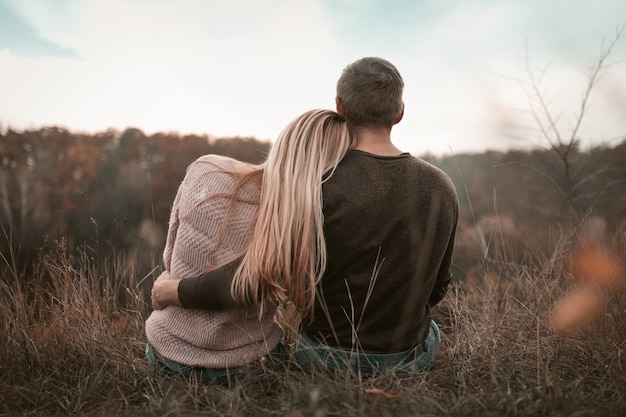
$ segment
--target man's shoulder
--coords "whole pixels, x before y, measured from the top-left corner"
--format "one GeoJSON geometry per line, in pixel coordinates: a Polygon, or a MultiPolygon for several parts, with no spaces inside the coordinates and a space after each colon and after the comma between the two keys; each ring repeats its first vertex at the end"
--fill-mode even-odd
{"type": "Polygon", "coordinates": [[[450,182],[450,177],[441,169],[427,161],[409,153],[404,153],[394,156],[382,156],[360,151],[349,151],[344,159],[346,166],[352,169],[361,169],[366,163],[368,167],[373,168],[377,165],[371,162],[378,161],[381,166],[388,165],[396,166],[401,169],[406,173],[410,175],[415,175],[424,178],[424,176],[445,182],[450,182]]]}
{"type": "Polygon", "coordinates": [[[429,173],[434,176],[443,179],[447,181],[451,179],[448,174],[440,168],[427,161],[416,156],[412,156],[411,159],[417,168],[422,171],[429,173]]]}
{"type": "Polygon", "coordinates": [[[426,176],[433,185],[435,187],[440,190],[447,190],[447,193],[451,199],[452,198],[456,199],[457,195],[456,188],[452,180],[448,174],[440,168],[436,166],[431,163],[420,158],[414,157],[418,162],[422,168],[424,172],[429,173],[426,175],[423,174],[422,178],[426,176]]]}
{"type": "Polygon", "coordinates": [[[381,156],[359,151],[349,151],[339,165],[330,183],[332,188],[342,193],[348,192],[353,193],[365,192],[373,182],[385,181],[390,187],[408,184],[409,188],[402,186],[403,190],[414,188],[416,193],[421,195],[435,190],[445,195],[451,200],[456,198],[456,189],[450,177],[443,170],[424,160],[408,153],[394,156],[381,156]]]}

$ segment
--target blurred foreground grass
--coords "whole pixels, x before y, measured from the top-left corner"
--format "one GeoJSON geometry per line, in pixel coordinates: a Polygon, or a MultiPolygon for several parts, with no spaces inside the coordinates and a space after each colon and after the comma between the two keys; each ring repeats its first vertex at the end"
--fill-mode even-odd
{"type": "Polygon", "coordinates": [[[504,262],[483,265],[482,274],[454,283],[441,307],[443,342],[435,367],[428,373],[403,376],[385,375],[365,380],[354,374],[332,374],[320,371],[303,371],[289,358],[274,372],[259,376],[246,376],[230,389],[154,374],[144,361],[144,322],[151,309],[145,302],[153,277],[135,278],[133,262],[122,257],[106,262],[97,262],[85,253],[69,256],[64,250],[42,260],[29,276],[21,276],[12,266],[7,255],[0,288],[0,416],[52,416],[71,415],[90,416],[374,416],[611,416],[626,415],[626,292],[621,261],[614,257],[593,259],[583,265],[604,265],[612,261],[619,277],[606,286],[595,282],[585,287],[568,266],[568,252],[557,247],[548,257],[533,256],[523,265],[504,262]],[[593,303],[578,294],[579,301],[567,299],[581,290],[593,295],[593,303]]]}

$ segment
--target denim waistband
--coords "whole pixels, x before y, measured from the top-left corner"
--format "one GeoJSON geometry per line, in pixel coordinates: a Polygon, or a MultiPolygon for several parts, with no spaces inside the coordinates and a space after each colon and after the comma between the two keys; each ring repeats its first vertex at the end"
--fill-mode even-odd
{"type": "Polygon", "coordinates": [[[423,352],[423,343],[412,349],[394,353],[370,353],[361,351],[326,345],[312,340],[300,328],[298,336],[298,342],[300,350],[309,350],[311,354],[314,354],[327,359],[333,358],[335,362],[339,361],[352,364],[365,363],[369,363],[376,366],[393,367],[413,360],[423,352]]]}
{"type": "Polygon", "coordinates": [[[224,385],[230,385],[235,378],[244,373],[264,372],[269,370],[273,367],[275,362],[281,359],[284,354],[283,342],[281,341],[270,353],[255,361],[243,366],[227,368],[209,368],[185,365],[161,356],[150,343],[146,343],[145,356],[149,365],[167,373],[179,374],[187,378],[194,376],[200,380],[207,383],[218,383],[224,385]]]}

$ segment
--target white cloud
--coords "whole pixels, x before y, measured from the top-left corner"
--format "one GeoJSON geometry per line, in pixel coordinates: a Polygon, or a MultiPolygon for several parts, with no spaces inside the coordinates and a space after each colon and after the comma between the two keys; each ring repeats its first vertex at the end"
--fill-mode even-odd
{"type": "Polygon", "coordinates": [[[22,59],[4,54],[5,71],[13,72],[10,96],[24,104],[28,97],[38,97],[38,102],[26,118],[17,111],[8,114],[17,124],[56,123],[89,130],[132,125],[149,131],[170,130],[205,132],[217,135],[253,135],[263,138],[274,137],[291,118],[313,106],[329,107],[333,102],[334,65],[327,65],[333,51],[332,30],[326,25],[323,13],[308,2],[285,2],[269,4],[247,1],[211,3],[201,2],[160,2],[145,8],[143,4],[116,0],[107,2],[91,1],[73,32],[54,35],[55,40],[77,51],[80,61],[22,59]],[[320,100],[322,91],[319,87],[323,80],[328,100],[320,100]],[[331,82],[326,82],[329,74],[328,68],[333,68],[331,82]]]}

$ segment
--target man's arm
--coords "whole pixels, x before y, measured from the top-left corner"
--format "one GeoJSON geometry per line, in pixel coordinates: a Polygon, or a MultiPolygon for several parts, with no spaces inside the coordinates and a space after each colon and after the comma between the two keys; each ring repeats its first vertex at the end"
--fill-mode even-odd
{"type": "Polygon", "coordinates": [[[177,305],[188,309],[217,310],[223,310],[243,307],[231,297],[231,284],[235,273],[241,262],[241,257],[233,261],[217,269],[205,273],[199,276],[182,279],[171,279],[167,271],[162,273],[155,282],[152,289],[152,303],[154,309],[162,309],[169,305],[177,305]]]}
{"type": "Polygon", "coordinates": [[[207,310],[223,310],[244,307],[232,298],[231,290],[231,286],[234,275],[241,262],[241,258],[238,258],[233,261],[217,269],[207,272],[200,276],[180,280],[177,290],[180,303],[184,308],[189,308],[207,310]]]}
{"type": "Polygon", "coordinates": [[[441,301],[444,297],[446,295],[448,286],[452,278],[451,268],[457,227],[458,225],[459,207],[456,201],[454,213],[455,217],[454,224],[444,256],[441,265],[435,284],[430,296],[428,303],[430,307],[433,307],[441,301]]]}

